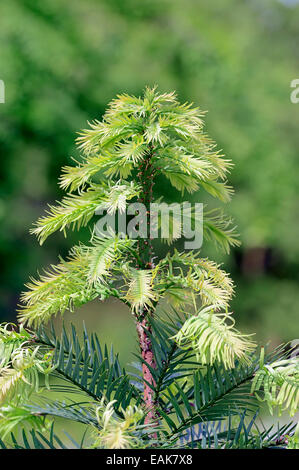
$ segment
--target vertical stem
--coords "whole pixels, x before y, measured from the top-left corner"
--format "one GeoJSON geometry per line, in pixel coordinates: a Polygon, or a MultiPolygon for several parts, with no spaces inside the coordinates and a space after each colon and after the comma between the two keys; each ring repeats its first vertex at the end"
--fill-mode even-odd
{"type": "MultiPolygon", "coordinates": [[[[149,231],[150,219],[150,205],[152,201],[152,194],[154,181],[153,176],[153,168],[151,164],[151,159],[153,150],[151,147],[151,151],[140,166],[138,175],[142,189],[139,201],[145,205],[146,209],[146,221],[142,221],[147,224],[147,238],[138,240],[138,249],[141,262],[140,269],[153,269],[153,251],[151,239],[149,231]]],[[[143,307],[139,313],[136,326],[138,335],[142,359],[155,370],[156,366],[151,339],[151,328],[149,320],[149,316],[153,315],[153,310],[148,307],[143,307]]],[[[148,412],[145,420],[145,424],[150,424],[157,423],[158,419],[156,410],[155,393],[151,386],[155,387],[155,381],[151,371],[147,365],[143,363],[142,369],[144,384],[144,401],[148,412]]],[[[153,438],[158,437],[153,432],[153,438]]]]}
{"type": "MultiPolygon", "coordinates": [[[[155,386],[156,384],[151,371],[146,364],[142,363],[142,372],[144,384],[144,401],[148,412],[145,419],[145,424],[149,424],[156,423],[158,420],[156,410],[155,395],[155,391],[148,384],[155,386]]],[[[143,360],[153,368],[156,368],[156,365],[151,342],[150,337],[151,329],[148,321],[145,315],[144,318],[137,320],[137,329],[142,358],[143,360]]],[[[153,434],[153,438],[157,436],[153,434]]]]}

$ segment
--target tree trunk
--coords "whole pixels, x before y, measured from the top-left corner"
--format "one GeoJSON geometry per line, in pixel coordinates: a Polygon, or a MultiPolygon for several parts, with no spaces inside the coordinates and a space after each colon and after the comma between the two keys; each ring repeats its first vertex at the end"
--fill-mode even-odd
{"type": "MultiPolygon", "coordinates": [[[[151,327],[148,320],[149,316],[153,316],[153,310],[147,307],[143,307],[136,318],[136,325],[141,353],[142,359],[154,369],[156,368],[156,364],[153,351],[152,343],[150,337],[151,331],[151,327]]],[[[147,230],[149,227],[150,205],[152,201],[152,194],[154,182],[154,172],[151,163],[151,158],[153,154],[153,148],[146,159],[140,164],[138,176],[143,190],[138,202],[145,204],[147,215],[147,220],[142,222],[147,223],[147,230]]],[[[142,368],[144,387],[144,402],[148,412],[145,420],[145,424],[158,424],[157,410],[156,412],[157,405],[154,397],[155,393],[149,385],[156,386],[155,381],[151,371],[147,365],[143,363],[142,368]]],[[[153,258],[153,252],[151,238],[148,232],[146,239],[139,238],[138,242],[140,262],[139,269],[151,269],[154,267],[153,258]]],[[[152,438],[158,437],[153,432],[152,438]]]]}
{"type": "MultiPolygon", "coordinates": [[[[158,419],[156,411],[155,394],[154,390],[152,389],[150,385],[155,386],[156,384],[151,371],[146,364],[142,363],[142,372],[144,384],[144,400],[148,413],[145,419],[145,424],[150,424],[157,423],[158,419]]],[[[146,315],[143,320],[137,322],[137,329],[142,358],[142,359],[154,369],[156,368],[156,364],[153,352],[152,345],[150,338],[151,330],[149,323],[147,320],[146,315]]]]}

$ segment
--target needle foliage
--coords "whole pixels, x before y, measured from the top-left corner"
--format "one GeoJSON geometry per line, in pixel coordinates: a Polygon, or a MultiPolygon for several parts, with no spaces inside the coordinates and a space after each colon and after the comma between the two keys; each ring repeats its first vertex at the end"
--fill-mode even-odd
{"type": "MultiPolygon", "coordinates": [[[[68,256],[36,278],[30,279],[22,296],[19,312],[19,327],[4,324],[0,330],[1,367],[0,374],[0,447],[31,448],[95,447],[100,448],[190,447],[197,448],[257,448],[277,446],[297,447],[295,425],[265,429],[258,427],[260,401],[265,401],[270,409],[289,410],[292,416],[298,409],[299,386],[298,357],[290,358],[288,348],[282,347],[271,353],[259,352],[252,338],[237,331],[229,305],[235,289],[229,275],[213,261],[203,257],[200,250],[179,251],[171,246],[175,238],[173,232],[168,235],[169,252],[162,258],[155,257],[150,236],[135,238],[112,231],[107,235],[91,230],[90,242],[72,247],[68,256]],[[124,369],[116,355],[101,344],[94,333],[79,338],[75,328],[58,336],[51,322],[56,315],[71,311],[94,299],[105,300],[111,297],[125,303],[131,311],[136,326],[140,349],[134,371],[124,369]],[[81,442],[62,440],[54,431],[56,416],[80,423],[87,429],[81,442]]],[[[46,214],[37,221],[32,231],[42,244],[53,232],[75,230],[94,222],[94,215],[100,210],[110,216],[125,213],[130,202],[142,202],[149,208],[150,203],[164,200],[154,184],[159,177],[185,197],[198,190],[207,192],[222,203],[229,202],[233,191],[226,179],[233,164],[221,154],[204,130],[204,112],[188,103],[181,104],[174,93],[159,93],[156,88],[146,88],[141,97],[120,95],[111,102],[102,120],[95,120],[78,136],[77,143],[82,155],[80,161],[63,169],[59,184],[67,193],[61,201],[49,207],[46,214]]],[[[212,240],[225,251],[239,244],[233,223],[221,210],[205,208],[203,218],[203,240],[212,240]]]]}

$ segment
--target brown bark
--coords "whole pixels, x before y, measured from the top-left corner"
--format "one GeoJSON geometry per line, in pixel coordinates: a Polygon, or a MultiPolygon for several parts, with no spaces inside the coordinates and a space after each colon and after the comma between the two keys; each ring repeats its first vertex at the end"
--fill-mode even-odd
{"type": "MultiPolygon", "coordinates": [[[[144,381],[144,401],[148,412],[145,420],[145,424],[151,424],[157,422],[157,418],[155,398],[155,394],[154,390],[149,385],[155,386],[156,384],[151,371],[147,365],[143,363],[142,366],[142,373],[144,381]]],[[[154,369],[156,368],[156,365],[152,345],[150,338],[151,330],[149,323],[145,317],[142,321],[137,321],[137,329],[142,359],[154,369]]]]}
{"type": "MultiPolygon", "coordinates": [[[[150,337],[151,331],[151,327],[148,318],[154,312],[145,306],[136,318],[136,325],[141,353],[142,359],[154,369],[156,368],[156,364],[152,344],[150,337]]],[[[146,159],[140,164],[138,176],[143,189],[138,202],[145,204],[147,211],[147,217],[150,213],[150,204],[152,201],[152,197],[154,181],[154,172],[151,163],[151,158],[153,154],[153,149],[151,146],[151,150],[146,159]]],[[[147,415],[145,419],[145,424],[158,424],[158,419],[156,410],[157,406],[155,402],[155,393],[149,385],[156,386],[155,381],[151,371],[147,365],[142,363],[142,372],[144,383],[144,401],[147,411],[147,415]]],[[[139,255],[141,261],[139,267],[141,269],[151,269],[154,267],[153,258],[153,249],[149,233],[147,239],[138,239],[139,255]]],[[[156,433],[152,433],[153,438],[157,437],[156,433]]]]}

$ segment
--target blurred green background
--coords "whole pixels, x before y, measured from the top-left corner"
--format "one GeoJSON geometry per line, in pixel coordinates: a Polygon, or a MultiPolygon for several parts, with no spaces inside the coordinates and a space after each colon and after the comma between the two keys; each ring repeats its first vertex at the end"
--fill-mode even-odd
{"type": "MultiPolygon", "coordinates": [[[[230,180],[236,192],[232,202],[224,209],[236,219],[243,245],[228,256],[223,256],[211,246],[203,245],[203,253],[220,262],[230,271],[236,284],[236,295],[232,306],[239,327],[248,332],[256,332],[256,338],[263,343],[271,339],[273,345],[299,336],[299,204],[299,131],[299,106],[290,102],[290,82],[299,76],[299,3],[294,0],[221,0],[209,2],[202,0],[38,0],[10,0],[0,4],[0,79],[5,81],[6,103],[0,105],[1,184],[0,189],[0,245],[1,267],[0,298],[0,320],[14,320],[16,307],[23,284],[42,267],[56,262],[59,253],[64,254],[79,236],[72,233],[66,241],[61,234],[53,235],[42,248],[28,232],[31,225],[43,212],[46,206],[62,196],[57,184],[61,166],[71,163],[71,156],[78,156],[74,143],[76,132],[86,126],[86,120],[100,119],[108,102],[119,92],[140,94],[145,85],[158,84],[161,91],[176,90],[181,101],[192,101],[208,112],[205,128],[235,165],[230,180]]],[[[134,338],[133,323],[127,310],[116,302],[107,304],[94,302],[78,311],[71,319],[78,324],[85,320],[89,330],[96,329],[100,336],[126,356],[134,338]]]]}

